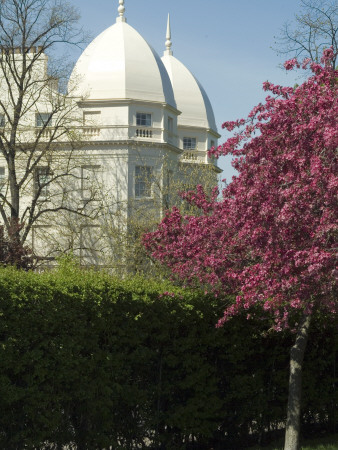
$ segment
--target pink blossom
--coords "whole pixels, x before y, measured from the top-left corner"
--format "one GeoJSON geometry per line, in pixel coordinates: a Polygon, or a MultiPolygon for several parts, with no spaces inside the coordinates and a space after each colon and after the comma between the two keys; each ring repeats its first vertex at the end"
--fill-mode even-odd
{"type": "MultiPolygon", "coordinates": [[[[164,217],[157,230],[144,236],[145,246],[154,257],[170,268],[186,284],[200,283],[208,292],[212,291],[218,295],[237,294],[234,304],[227,307],[217,326],[221,326],[230,318],[244,310],[251,316],[253,306],[259,305],[273,316],[276,330],[294,326],[291,311],[312,313],[313,308],[332,313],[338,313],[337,299],[334,294],[338,270],[336,255],[338,179],[337,149],[338,145],[338,112],[337,89],[338,72],[327,63],[333,55],[330,48],[324,52],[322,64],[303,62],[303,68],[310,66],[313,75],[297,88],[284,87],[265,82],[263,87],[271,93],[264,103],[253,108],[248,118],[225,123],[224,127],[235,132],[226,142],[209,152],[217,156],[228,154],[235,156],[234,165],[239,173],[224,189],[220,201],[217,188],[210,196],[206,194],[202,186],[182,194],[182,198],[199,209],[199,215],[183,217],[176,207],[164,217]]],[[[301,66],[294,58],[284,65],[288,70],[301,66]]]]}
{"type": "Polygon", "coordinates": [[[284,63],[284,66],[286,70],[291,70],[295,67],[299,68],[300,66],[296,58],[294,58],[289,60],[284,63]]]}

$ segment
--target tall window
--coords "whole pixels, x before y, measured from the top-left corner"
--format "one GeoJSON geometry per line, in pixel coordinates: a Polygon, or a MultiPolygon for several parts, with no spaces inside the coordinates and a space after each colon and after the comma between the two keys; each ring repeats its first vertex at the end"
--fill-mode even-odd
{"type": "Polygon", "coordinates": [[[135,198],[144,198],[148,197],[148,198],[152,196],[152,167],[146,166],[135,166],[135,198]]]}
{"type": "Polygon", "coordinates": [[[50,183],[52,175],[52,173],[49,167],[38,167],[35,169],[34,184],[34,193],[36,196],[37,194],[40,199],[46,199],[48,196],[50,192],[50,183]]]}
{"type": "Polygon", "coordinates": [[[0,127],[4,127],[5,125],[5,115],[1,113],[0,114],[0,127]]]}
{"type": "Polygon", "coordinates": [[[2,192],[6,183],[5,172],[5,167],[0,167],[0,192],[2,192]]]}
{"type": "Polygon", "coordinates": [[[147,113],[137,113],[136,116],[136,123],[138,126],[142,126],[151,127],[152,123],[151,116],[151,114],[147,113]]]}
{"type": "Polygon", "coordinates": [[[35,119],[36,121],[36,127],[42,127],[45,125],[51,126],[52,125],[51,114],[49,113],[36,113],[35,119]]]}
{"type": "Polygon", "coordinates": [[[196,138],[188,137],[184,137],[183,140],[183,149],[185,150],[189,150],[196,149],[196,138]]]}
{"type": "Polygon", "coordinates": [[[172,133],[173,131],[173,119],[172,117],[168,117],[168,131],[172,133]]]}
{"type": "Polygon", "coordinates": [[[98,189],[98,172],[101,166],[97,165],[86,165],[81,167],[81,190],[82,198],[88,200],[94,198],[96,193],[98,189]]]}

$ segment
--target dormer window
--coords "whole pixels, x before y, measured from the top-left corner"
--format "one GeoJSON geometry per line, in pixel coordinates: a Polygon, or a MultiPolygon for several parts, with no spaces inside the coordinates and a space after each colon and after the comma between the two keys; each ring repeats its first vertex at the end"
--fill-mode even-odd
{"type": "Polygon", "coordinates": [[[152,125],[152,118],[150,113],[136,113],[136,125],[138,126],[142,126],[151,127],[152,125]]]}
{"type": "Polygon", "coordinates": [[[196,138],[188,137],[184,137],[183,140],[183,149],[186,150],[191,150],[196,149],[196,138]]]}
{"type": "Polygon", "coordinates": [[[49,113],[36,113],[35,119],[35,123],[36,127],[50,126],[52,125],[52,121],[51,114],[49,113]]]}

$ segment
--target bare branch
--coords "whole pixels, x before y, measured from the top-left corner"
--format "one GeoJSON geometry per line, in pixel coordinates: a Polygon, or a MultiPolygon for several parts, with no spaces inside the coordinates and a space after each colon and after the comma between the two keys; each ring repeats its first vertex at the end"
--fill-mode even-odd
{"type": "Polygon", "coordinates": [[[314,61],[318,62],[325,48],[332,47],[334,52],[334,59],[332,63],[335,68],[338,52],[338,43],[337,39],[338,21],[338,5],[336,0],[301,0],[301,4],[302,12],[295,16],[295,21],[291,24],[289,23],[285,24],[276,40],[274,49],[278,54],[299,57],[309,57],[314,61]]]}

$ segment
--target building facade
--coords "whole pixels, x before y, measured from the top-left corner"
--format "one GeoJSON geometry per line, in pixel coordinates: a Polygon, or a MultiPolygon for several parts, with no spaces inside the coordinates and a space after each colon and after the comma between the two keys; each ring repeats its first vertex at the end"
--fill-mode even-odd
{"type": "MultiPolygon", "coordinates": [[[[169,17],[167,29],[164,55],[161,59],[142,36],[126,21],[124,1],[120,0],[116,22],[92,41],[79,58],[70,77],[66,96],[59,92],[57,81],[50,81],[31,95],[39,96],[31,109],[27,108],[21,132],[23,173],[27,170],[27,147],[32,154],[42,153],[30,170],[21,190],[20,219],[32,222],[26,240],[40,260],[51,260],[61,252],[71,250],[80,257],[83,264],[124,265],[130,256],[126,248],[126,241],[141,232],[144,227],[160,219],[165,209],[175,202],[177,191],[207,182],[215,184],[219,170],[214,160],[208,157],[207,150],[216,145],[219,137],[211,104],[203,88],[183,63],[173,56],[169,17]]],[[[0,109],[0,137],[6,135],[10,108],[4,100],[0,109]]],[[[1,193],[4,199],[10,190],[7,180],[9,168],[5,161],[0,162],[1,193]]],[[[48,58],[42,51],[33,77],[37,80],[48,73],[48,58]]],[[[0,94],[6,97],[6,82],[0,94]]],[[[20,52],[14,52],[14,58],[20,59],[20,52]]],[[[32,58],[40,49],[31,50],[32,58]]]]}

